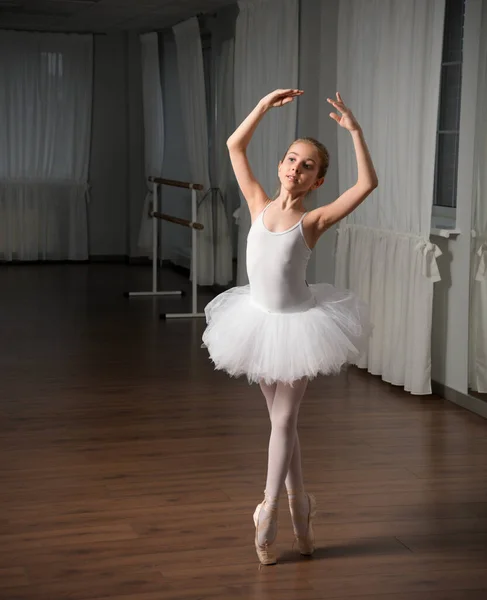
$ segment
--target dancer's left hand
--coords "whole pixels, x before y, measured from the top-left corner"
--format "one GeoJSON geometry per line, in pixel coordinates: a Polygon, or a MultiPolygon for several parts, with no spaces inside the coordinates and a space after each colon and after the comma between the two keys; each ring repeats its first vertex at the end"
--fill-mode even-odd
{"type": "Polygon", "coordinates": [[[339,115],[333,112],[328,115],[332,118],[342,127],[346,129],[351,132],[360,130],[360,126],[358,122],[354,116],[352,112],[344,103],[338,91],[336,94],[337,100],[333,100],[329,98],[326,99],[331,105],[343,114],[339,115]]]}

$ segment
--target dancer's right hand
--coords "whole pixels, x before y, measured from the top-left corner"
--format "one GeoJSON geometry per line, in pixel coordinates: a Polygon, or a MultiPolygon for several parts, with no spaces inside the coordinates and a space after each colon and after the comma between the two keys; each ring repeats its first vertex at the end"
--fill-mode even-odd
{"type": "Polygon", "coordinates": [[[260,104],[267,110],[271,108],[282,107],[283,105],[293,101],[295,97],[302,95],[304,93],[303,90],[295,89],[277,89],[270,93],[260,100],[260,104]]]}

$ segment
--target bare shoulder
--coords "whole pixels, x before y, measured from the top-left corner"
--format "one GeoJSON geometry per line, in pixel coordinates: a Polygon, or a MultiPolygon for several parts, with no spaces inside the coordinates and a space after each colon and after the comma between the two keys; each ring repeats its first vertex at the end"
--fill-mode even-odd
{"type": "Polygon", "coordinates": [[[253,223],[260,214],[266,207],[266,206],[273,201],[268,198],[264,196],[255,198],[253,202],[248,204],[251,217],[251,223],[253,223]]]}

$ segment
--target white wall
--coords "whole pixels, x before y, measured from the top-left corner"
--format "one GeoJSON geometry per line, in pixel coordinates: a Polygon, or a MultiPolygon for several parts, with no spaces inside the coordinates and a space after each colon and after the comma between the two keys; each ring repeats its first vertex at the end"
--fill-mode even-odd
{"type": "Polygon", "coordinates": [[[477,85],[478,54],[479,46],[481,0],[469,0],[466,5],[462,78],[457,199],[457,215],[456,224],[462,234],[447,240],[433,236],[432,241],[438,245],[443,254],[438,260],[442,281],[435,283],[434,290],[432,344],[432,380],[464,394],[468,394],[468,352],[469,306],[470,241],[472,199],[473,161],[477,85]]]}

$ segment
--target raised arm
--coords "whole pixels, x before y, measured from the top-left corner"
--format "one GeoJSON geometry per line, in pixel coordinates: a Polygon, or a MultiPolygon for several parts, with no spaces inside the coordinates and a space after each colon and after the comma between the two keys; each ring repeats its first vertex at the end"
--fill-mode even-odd
{"type": "Polygon", "coordinates": [[[339,125],[350,131],[354,146],[357,163],[357,182],[333,202],[328,205],[320,207],[310,212],[310,222],[314,221],[318,236],[331,226],[345,217],[358,207],[378,185],[378,178],[360,126],[351,111],[344,104],[339,93],[337,93],[337,100],[326,99],[330,103],[343,114],[339,116],[335,113],[330,113],[330,117],[334,119],[339,125]]]}
{"type": "Polygon", "coordinates": [[[258,214],[264,207],[269,198],[255,177],[250,166],[247,156],[247,148],[252,136],[263,117],[271,108],[278,107],[293,101],[294,97],[301,95],[303,91],[291,89],[278,89],[262,98],[257,105],[227,140],[227,145],[232,165],[238,184],[247,203],[252,216],[258,214]]]}

